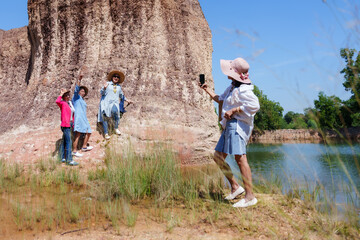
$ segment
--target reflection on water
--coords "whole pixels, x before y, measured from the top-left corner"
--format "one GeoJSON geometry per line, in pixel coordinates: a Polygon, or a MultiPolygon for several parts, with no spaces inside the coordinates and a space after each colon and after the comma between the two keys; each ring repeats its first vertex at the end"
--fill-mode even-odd
{"type": "MultiPolygon", "coordinates": [[[[349,194],[356,199],[355,201],[360,205],[359,197],[360,185],[360,168],[359,164],[360,158],[360,144],[351,145],[343,144],[336,144],[330,145],[309,143],[303,144],[298,143],[296,144],[278,144],[274,145],[266,144],[249,144],[247,151],[248,160],[253,174],[254,182],[261,177],[269,180],[272,175],[279,177],[283,181],[284,192],[289,189],[291,182],[295,181],[301,186],[307,185],[311,188],[318,184],[324,187],[327,193],[335,199],[337,203],[344,203],[347,199],[344,195],[349,194]]],[[[240,173],[233,157],[229,156],[227,160],[236,175],[240,173]]]]}

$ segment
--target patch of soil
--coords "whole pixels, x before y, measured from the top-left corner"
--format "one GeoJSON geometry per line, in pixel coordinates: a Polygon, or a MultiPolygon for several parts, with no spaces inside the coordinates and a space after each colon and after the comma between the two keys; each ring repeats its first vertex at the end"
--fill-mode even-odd
{"type": "MultiPolygon", "coordinates": [[[[28,127],[23,126],[16,130],[1,135],[0,144],[0,158],[10,163],[17,163],[22,164],[26,167],[33,165],[43,159],[47,159],[53,157],[57,158],[62,137],[62,133],[59,127],[44,127],[34,130],[28,128],[28,127]]],[[[79,152],[83,154],[83,157],[74,157],[73,159],[79,163],[80,172],[86,172],[90,169],[95,169],[100,166],[104,166],[105,148],[107,145],[112,144],[116,146],[121,150],[128,145],[130,137],[124,133],[120,135],[113,134],[110,140],[106,141],[103,136],[96,131],[93,131],[88,144],[94,147],[91,151],[83,152],[80,149],[79,152]]],[[[92,129],[96,129],[94,125],[92,129]]]]}
{"type": "MultiPolygon", "coordinates": [[[[328,224],[330,223],[313,210],[305,206],[302,201],[294,199],[290,201],[279,195],[257,194],[259,201],[256,206],[243,209],[234,209],[230,203],[220,203],[216,205],[210,201],[198,202],[191,207],[175,202],[162,207],[156,207],[152,200],[144,200],[136,202],[131,205],[131,211],[137,213],[135,225],[131,227],[127,226],[126,220],[122,220],[115,225],[103,215],[93,216],[87,221],[80,221],[75,224],[66,223],[63,229],[44,230],[43,228],[25,229],[19,231],[11,217],[4,218],[4,214],[12,217],[11,207],[1,202],[1,208],[2,214],[0,235],[1,239],[90,239],[189,239],[341,239],[345,236],[337,235],[337,230],[328,224]]],[[[354,231],[347,237],[354,238],[360,237],[359,232],[354,231]]]]}

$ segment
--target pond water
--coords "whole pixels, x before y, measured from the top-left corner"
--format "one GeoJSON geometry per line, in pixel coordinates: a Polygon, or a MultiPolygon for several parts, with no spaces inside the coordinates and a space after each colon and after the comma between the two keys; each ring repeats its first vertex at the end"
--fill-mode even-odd
{"type": "MultiPolygon", "coordinates": [[[[253,174],[253,181],[256,182],[259,178],[264,178],[270,181],[276,177],[281,180],[283,191],[285,193],[291,189],[291,185],[295,183],[299,186],[305,188],[312,190],[316,186],[320,186],[326,191],[326,195],[334,200],[339,204],[345,203],[350,200],[356,205],[360,207],[359,193],[360,189],[360,144],[335,144],[329,145],[314,143],[308,143],[298,144],[249,144],[247,151],[248,161],[253,174]]],[[[233,170],[234,174],[239,176],[239,171],[234,159],[232,156],[228,156],[227,161],[233,170]]]]}

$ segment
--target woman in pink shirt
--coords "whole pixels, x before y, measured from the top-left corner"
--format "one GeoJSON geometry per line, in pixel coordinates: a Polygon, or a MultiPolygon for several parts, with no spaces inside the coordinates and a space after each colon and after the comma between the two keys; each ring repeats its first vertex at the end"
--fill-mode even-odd
{"type": "Polygon", "coordinates": [[[56,104],[60,107],[61,115],[61,129],[63,133],[62,142],[59,149],[62,162],[66,162],[69,165],[74,166],[78,165],[78,163],[72,160],[72,154],[71,147],[72,143],[71,138],[71,125],[73,121],[74,109],[70,100],[70,91],[64,90],[66,89],[61,89],[60,95],[58,97],[56,101],[56,104]]]}

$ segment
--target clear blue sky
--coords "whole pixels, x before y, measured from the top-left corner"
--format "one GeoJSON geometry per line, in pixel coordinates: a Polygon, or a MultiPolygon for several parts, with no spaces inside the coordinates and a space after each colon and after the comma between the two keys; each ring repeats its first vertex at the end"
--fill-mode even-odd
{"type": "MultiPolygon", "coordinates": [[[[345,91],[342,85],[343,79],[339,72],[344,66],[344,61],[339,56],[340,48],[345,47],[360,49],[360,4],[358,0],[278,0],[274,1],[264,0],[251,1],[239,0],[199,0],[213,35],[213,75],[216,93],[222,93],[230,82],[221,72],[219,65],[219,59],[233,59],[237,57],[244,57],[250,64],[250,78],[270,99],[279,102],[284,109],[284,114],[288,111],[303,112],[304,108],[312,106],[319,92],[323,91],[328,95],[335,95],[344,100],[349,98],[350,94],[345,91]]],[[[28,25],[26,0],[2,0],[0,4],[0,29],[7,30],[28,25]]]]}

